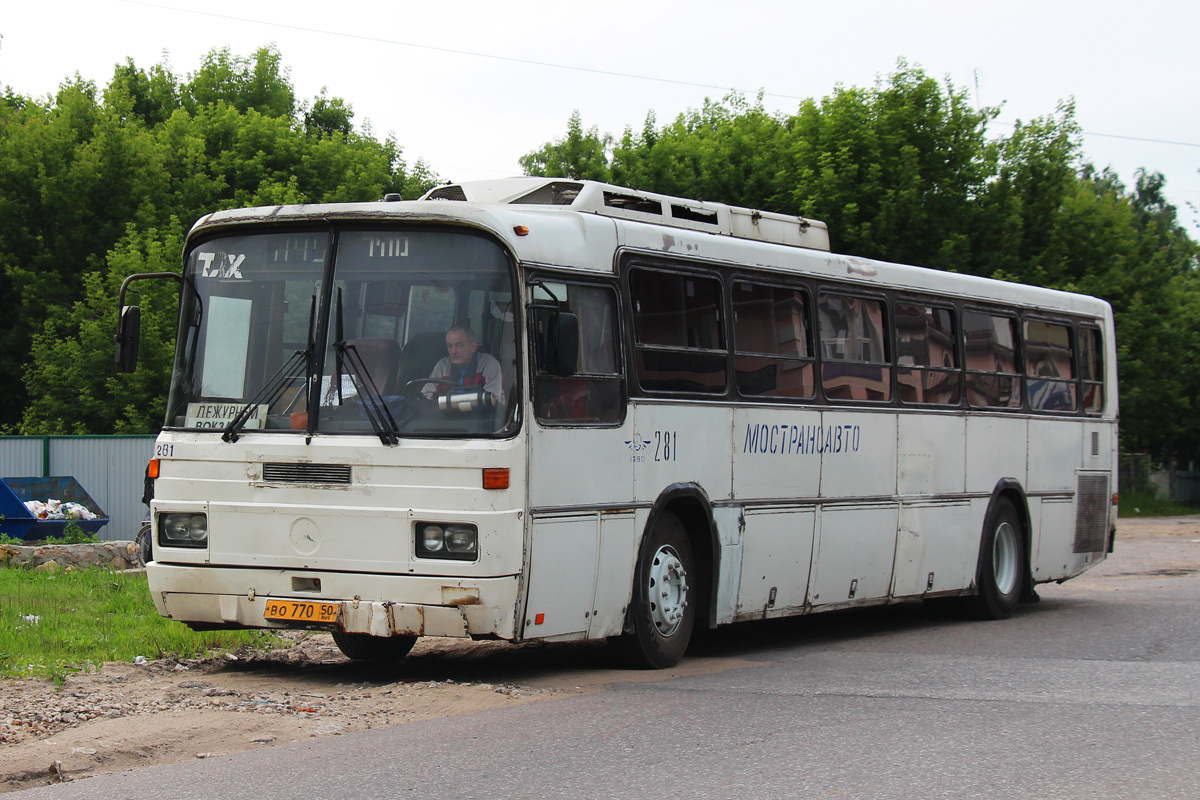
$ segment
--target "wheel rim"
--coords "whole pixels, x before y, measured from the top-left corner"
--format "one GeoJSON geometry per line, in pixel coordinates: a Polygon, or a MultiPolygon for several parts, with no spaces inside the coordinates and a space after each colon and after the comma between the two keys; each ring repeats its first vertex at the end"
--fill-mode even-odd
{"type": "Polygon", "coordinates": [[[668,637],[676,633],[681,626],[687,604],[688,589],[686,572],[676,550],[667,544],[656,551],[651,562],[649,573],[648,596],[651,620],[659,634],[664,637],[668,637]]]}
{"type": "Polygon", "coordinates": [[[1002,595],[1009,595],[1014,589],[1016,584],[1018,572],[1018,552],[1017,533],[1015,527],[1010,522],[1002,522],[996,529],[993,548],[993,568],[996,587],[1002,595]]]}

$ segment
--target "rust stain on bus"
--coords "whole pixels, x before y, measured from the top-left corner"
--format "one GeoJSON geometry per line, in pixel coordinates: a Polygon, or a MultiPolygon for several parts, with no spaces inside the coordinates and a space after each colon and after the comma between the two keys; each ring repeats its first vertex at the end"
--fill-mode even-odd
{"type": "Polygon", "coordinates": [[[399,635],[413,635],[420,636],[425,634],[425,621],[424,610],[421,606],[396,604],[389,603],[387,607],[388,625],[392,634],[399,635]]]}
{"type": "Polygon", "coordinates": [[[450,606],[479,605],[481,602],[478,588],[472,587],[441,586],[442,605],[450,606]]]}

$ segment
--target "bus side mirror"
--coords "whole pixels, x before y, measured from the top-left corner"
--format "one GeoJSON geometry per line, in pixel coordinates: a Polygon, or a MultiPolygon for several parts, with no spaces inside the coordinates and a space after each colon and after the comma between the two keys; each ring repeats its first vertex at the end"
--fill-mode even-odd
{"type": "Polygon", "coordinates": [[[136,306],[124,306],[121,310],[118,326],[118,331],[115,337],[116,347],[116,361],[117,371],[121,373],[131,373],[136,371],[137,359],[140,340],[140,308],[136,306]]]}
{"type": "Polygon", "coordinates": [[[577,369],[579,353],[579,324],[577,315],[567,312],[558,312],[549,317],[548,334],[548,345],[547,372],[555,376],[566,377],[574,375],[577,369]]]}

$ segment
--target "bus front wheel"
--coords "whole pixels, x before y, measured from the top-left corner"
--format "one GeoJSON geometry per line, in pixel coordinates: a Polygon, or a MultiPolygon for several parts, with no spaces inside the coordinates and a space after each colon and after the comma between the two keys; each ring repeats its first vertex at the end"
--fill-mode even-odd
{"type": "Polygon", "coordinates": [[[973,599],[973,615],[982,619],[999,620],[1009,618],[1019,602],[1027,565],[1025,551],[1023,527],[1020,516],[1010,500],[1000,497],[988,517],[985,527],[977,574],[977,594],[973,599]]]}
{"type": "Polygon", "coordinates": [[[397,661],[405,657],[414,646],[418,637],[409,635],[401,635],[386,637],[379,637],[366,634],[334,631],[332,635],[335,644],[346,657],[355,660],[378,660],[397,661]]]}
{"type": "Polygon", "coordinates": [[[674,513],[664,511],[644,540],[635,572],[632,602],[627,632],[613,642],[618,652],[630,666],[647,669],[660,669],[672,667],[681,660],[691,637],[695,617],[693,580],[694,570],[693,554],[682,523],[674,513]]]}
{"type": "Polygon", "coordinates": [[[144,567],[152,558],[152,549],[151,526],[149,522],[144,522],[135,537],[135,541],[139,566],[144,567]]]}

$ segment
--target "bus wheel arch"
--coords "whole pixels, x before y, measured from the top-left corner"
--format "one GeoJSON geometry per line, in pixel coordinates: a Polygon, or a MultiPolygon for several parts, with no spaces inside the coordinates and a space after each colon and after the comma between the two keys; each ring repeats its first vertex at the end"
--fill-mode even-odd
{"type": "Polygon", "coordinates": [[[668,669],[683,657],[695,626],[706,627],[710,624],[716,554],[715,524],[707,496],[698,486],[687,484],[670,486],[661,494],[652,508],[642,536],[634,569],[634,579],[623,635],[612,641],[620,656],[632,667],[668,669]]]}
{"type": "Polygon", "coordinates": [[[1017,481],[1006,479],[999,483],[993,493],[985,515],[976,570],[976,594],[970,600],[970,610],[973,616],[983,619],[1007,619],[1019,603],[1032,595],[1031,526],[1028,504],[1023,490],[1017,481]]]}

